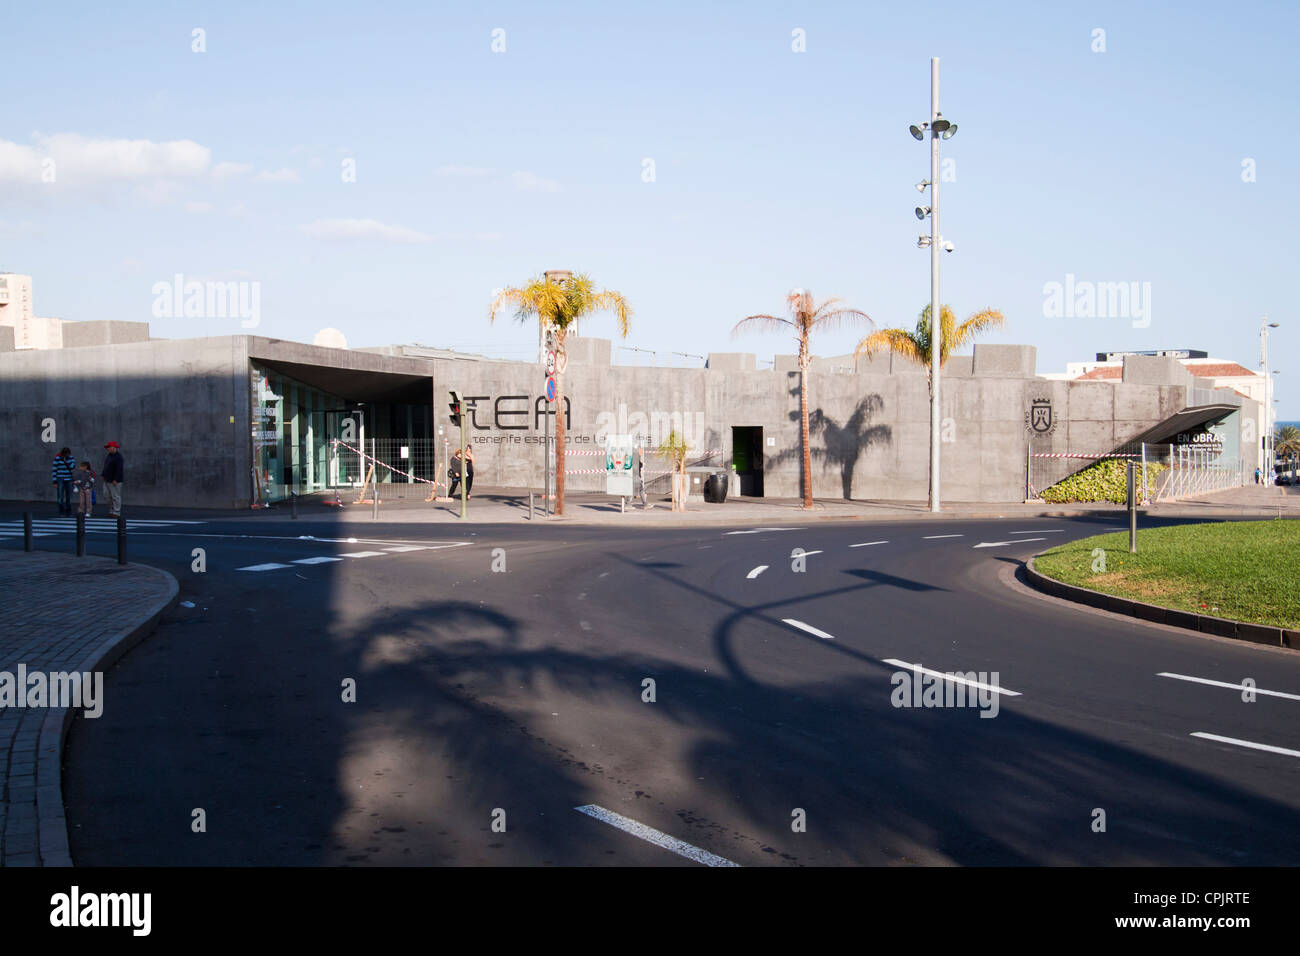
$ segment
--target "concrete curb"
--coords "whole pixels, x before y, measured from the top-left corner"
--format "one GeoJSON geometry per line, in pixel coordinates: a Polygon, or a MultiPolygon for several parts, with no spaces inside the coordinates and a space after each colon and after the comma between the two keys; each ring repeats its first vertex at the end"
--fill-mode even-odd
{"type": "MultiPolygon", "coordinates": [[[[76,714],[75,710],[68,708],[52,708],[42,723],[38,740],[37,775],[37,819],[41,865],[48,867],[71,867],[72,863],[62,791],[62,754],[68,731],[76,714]]],[[[168,585],[168,595],[148,609],[147,617],[138,624],[104,640],[99,646],[91,650],[75,669],[83,672],[105,670],[153,632],[163,615],[176,604],[179,594],[179,585],[174,576],[163,570],[146,565],[132,564],[134,568],[145,570],[163,577],[168,585]]]]}
{"type": "Polygon", "coordinates": [[[1146,603],[1064,583],[1040,573],[1035,566],[1035,555],[1024,564],[1026,579],[1035,589],[1051,596],[1154,623],[1169,625],[1216,636],[1291,649],[1300,649],[1300,631],[1198,614],[1146,603]]]}

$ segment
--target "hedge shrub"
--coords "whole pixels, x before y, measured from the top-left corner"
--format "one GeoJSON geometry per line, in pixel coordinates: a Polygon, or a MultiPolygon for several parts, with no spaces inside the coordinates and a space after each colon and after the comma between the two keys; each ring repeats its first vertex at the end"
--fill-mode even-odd
{"type": "MultiPolygon", "coordinates": [[[[1111,502],[1123,505],[1127,500],[1126,459],[1103,459],[1042,491],[1040,497],[1045,501],[1055,503],[1078,502],[1111,502]]],[[[1148,500],[1155,490],[1157,477],[1167,466],[1152,462],[1145,465],[1145,481],[1148,500]]],[[[1142,471],[1140,462],[1137,470],[1142,471]]]]}

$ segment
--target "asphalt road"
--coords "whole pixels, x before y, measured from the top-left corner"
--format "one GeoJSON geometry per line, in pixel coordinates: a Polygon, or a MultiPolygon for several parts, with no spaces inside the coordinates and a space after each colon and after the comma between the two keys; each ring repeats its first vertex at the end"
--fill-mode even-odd
{"type": "MultiPolygon", "coordinates": [[[[550,525],[460,528],[268,523],[246,516],[132,530],[131,556],[175,573],[185,602],[107,675],[103,717],[74,723],[64,760],[73,859],[79,864],[437,864],[584,865],[1109,864],[1300,864],[1300,654],[1175,632],[1043,598],[1009,580],[1018,562],[1053,543],[1123,526],[1113,519],[832,522],[787,530],[703,529],[664,531],[550,525]],[[890,699],[912,666],[971,675],[999,705],[991,720],[976,707],[895,707],[890,699]],[[1234,685],[1250,677],[1261,691],[1255,702],[1205,680],[1234,685]],[[192,571],[193,548],[205,549],[206,571],[192,571]],[[792,549],[807,551],[803,572],[792,569],[792,549]],[[347,678],[356,680],[356,702],[341,700],[347,678]],[[205,811],[206,832],[193,832],[194,809],[205,811]]],[[[92,536],[91,552],[112,553],[112,536],[92,536]]],[[[72,548],[66,535],[40,545],[72,548]]]]}

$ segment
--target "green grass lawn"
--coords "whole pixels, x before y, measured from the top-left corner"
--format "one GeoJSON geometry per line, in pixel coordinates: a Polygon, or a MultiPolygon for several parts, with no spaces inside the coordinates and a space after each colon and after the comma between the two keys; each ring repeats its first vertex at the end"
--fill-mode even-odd
{"type": "Polygon", "coordinates": [[[1287,628],[1300,628],[1300,520],[1266,520],[1204,524],[1145,529],[1138,528],[1138,554],[1128,553],[1128,531],[1089,537],[1048,551],[1035,559],[1035,566],[1042,574],[1069,584],[1179,610],[1287,628]],[[1093,550],[1099,548],[1104,550],[1104,571],[1093,550]]]}

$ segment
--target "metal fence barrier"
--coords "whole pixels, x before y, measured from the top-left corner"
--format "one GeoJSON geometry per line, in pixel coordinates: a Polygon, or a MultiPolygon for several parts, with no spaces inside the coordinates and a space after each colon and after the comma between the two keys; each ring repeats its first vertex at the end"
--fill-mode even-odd
{"type": "Polygon", "coordinates": [[[1139,475],[1148,475],[1147,481],[1139,481],[1139,503],[1144,505],[1229,489],[1248,483],[1249,479],[1240,458],[1226,457],[1219,446],[1187,444],[1183,445],[1136,443],[1126,443],[1108,451],[1096,449],[1044,452],[1034,452],[1031,446],[1026,467],[1026,500],[1040,500],[1042,492],[1102,460],[1134,461],[1139,467],[1139,475]]]}

